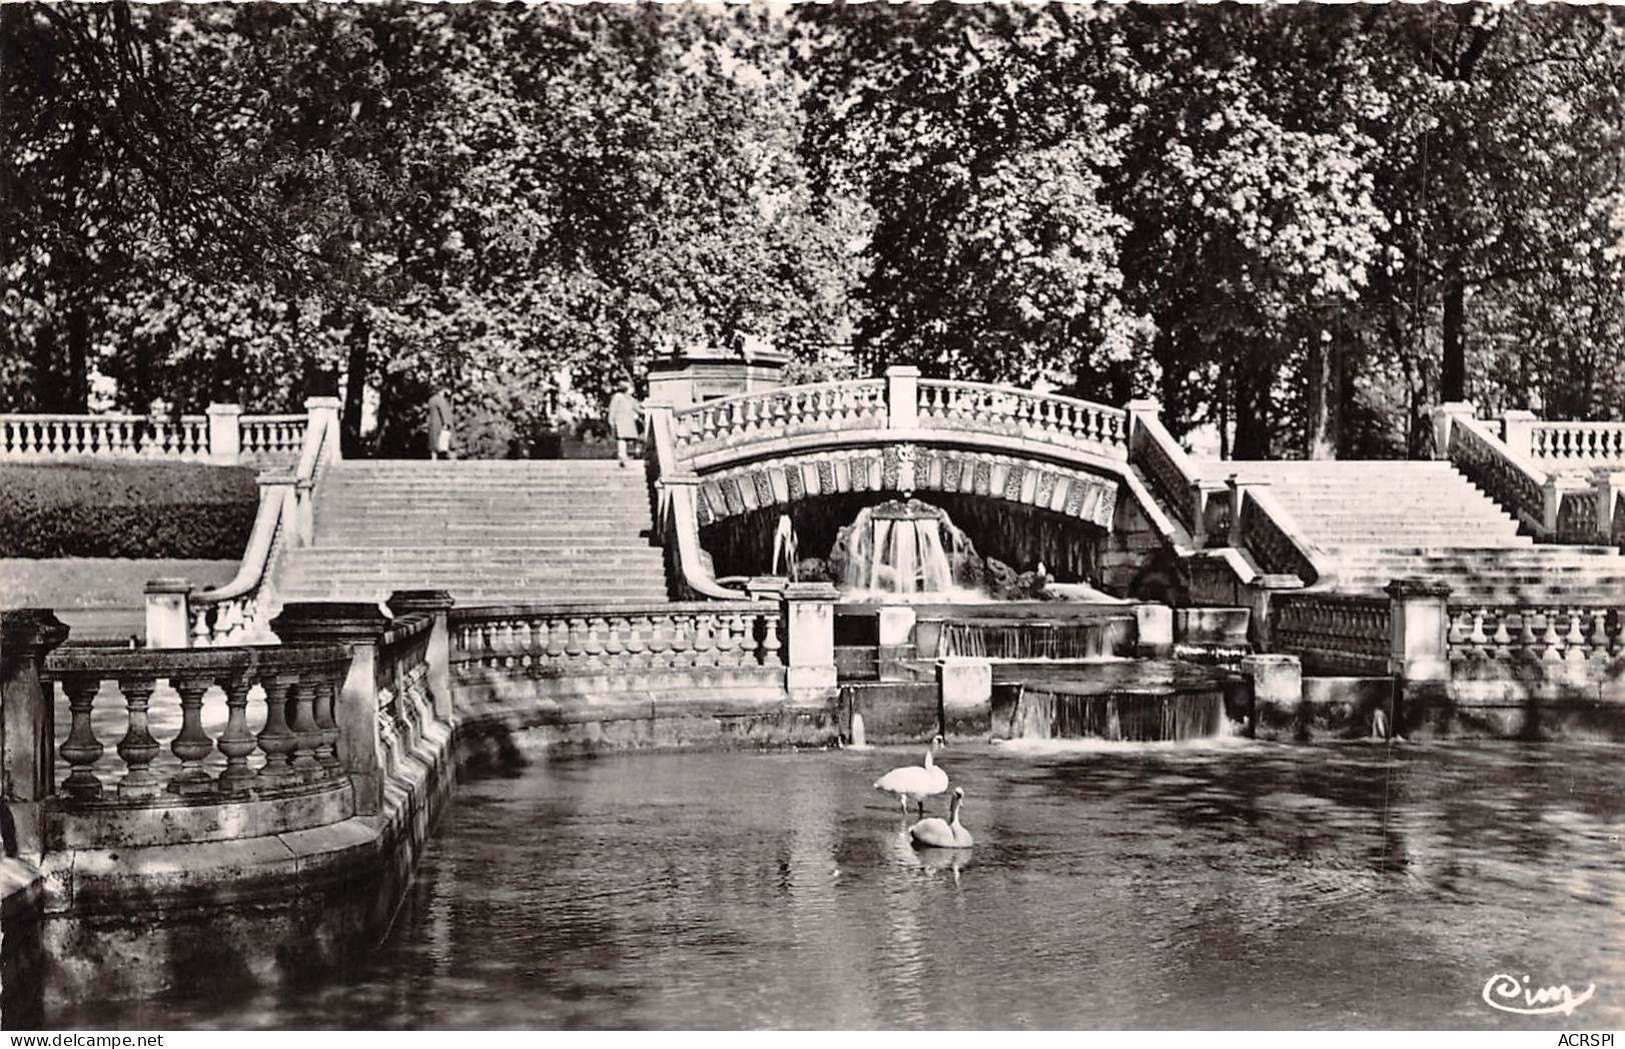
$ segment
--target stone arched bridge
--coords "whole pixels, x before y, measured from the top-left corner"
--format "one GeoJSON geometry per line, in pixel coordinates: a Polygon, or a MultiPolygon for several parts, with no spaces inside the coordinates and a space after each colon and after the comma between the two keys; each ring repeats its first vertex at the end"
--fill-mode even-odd
{"type": "Polygon", "coordinates": [[[915,368],[891,368],[886,377],[781,387],[685,407],[650,402],[650,463],[659,496],[659,518],[682,578],[692,592],[720,597],[738,595],[710,579],[700,556],[699,530],[764,511],[776,514],[810,501],[866,494],[977,499],[1072,520],[1099,535],[1112,532],[1123,508],[1137,510],[1136,523],[1166,542],[1189,549],[1191,524],[1171,516],[1147,485],[1160,476],[1182,506],[1190,472],[1169,457],[1182,455],[1160,426],[1155,402],[1132,402],[1124,408],[990,384],[920,378],[915,368]]]}

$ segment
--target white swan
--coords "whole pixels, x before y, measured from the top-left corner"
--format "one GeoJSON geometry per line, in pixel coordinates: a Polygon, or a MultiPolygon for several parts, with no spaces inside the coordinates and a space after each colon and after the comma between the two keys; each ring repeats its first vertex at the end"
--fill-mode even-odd
{"type": "Polygon", "coordinates": [[[924,799],[947,791],[949,780],[946,772],[933,764],[933,750],[943,742],[943,737],[937,734],[932,740],[926,752],[922,766],[910,766],[893,769],[875,782],[874,788],[898,796],[903,813],[907,816],[910,800],[920,806],[920,814],[924,816],[924,799]]]}
{"type": "Polygon", "coordinates": [[[950,818],[947,822],[936,816],[922,820],[909,827],[909,835],[916,847],[955,849],[968,849],[974,844],[973,836],[960,824],[959,813],[964,795],[963,788],[955,788],[950,803],[950,818]]]}

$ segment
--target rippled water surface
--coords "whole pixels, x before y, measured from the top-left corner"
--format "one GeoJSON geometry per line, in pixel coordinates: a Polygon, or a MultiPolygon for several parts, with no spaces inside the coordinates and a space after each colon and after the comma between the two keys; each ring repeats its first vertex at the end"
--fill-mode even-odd
{"type": "Polygon", "coordinates": [[[1216,744],[968,747],[945,750],[939,760],[968,794],[963,820],[978,842],[968,855],[916,853],[896,805],[868,787],[888,767],[917,762],[918,750],[640,755],[535,762],[516,777],[465,781],[441,824],[390,939],[370,963],[319,986],[178,1006],[97,1007],[86,1022],[156,1026],[435,1027],[1109,1027],[1625,1027],[1625,758],[1615,747],[1482,743],[1290,746],[1228,740],[1216,744]],[[1499,972],[1596,992],[1573,1016],[1528,1019],[1490,1010],[1480,993],[1499,972]]]}

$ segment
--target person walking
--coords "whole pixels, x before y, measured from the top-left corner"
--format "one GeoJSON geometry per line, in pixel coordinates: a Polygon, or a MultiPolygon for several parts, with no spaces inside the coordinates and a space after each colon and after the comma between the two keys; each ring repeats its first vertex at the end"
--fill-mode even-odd
{"type": "Polygon", "coordinates": [[[436,390],[426,404],[430,458],[435,459],[451,459],[454,428],[454,418],[451,402],[442,391],[436,390]]]}
{"type": "Polygon", "coordinates": [[[641,438],[641,407],[632,393],[633,385],[631,380],[627,379],[619,390],[611,397],[608,408],[608,421],[617,445],[617,460],[622,468],[628,466],[628,443],[641,438]]]}

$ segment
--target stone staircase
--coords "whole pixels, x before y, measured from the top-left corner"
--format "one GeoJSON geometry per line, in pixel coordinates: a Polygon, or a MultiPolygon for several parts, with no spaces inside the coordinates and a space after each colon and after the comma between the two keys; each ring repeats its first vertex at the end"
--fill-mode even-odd
{"type": "Polygon", "coordinates": [[[462,606],[535,603],[647,604],[667,601],[662,552],[649,541],[650,513],[641,463],[626,469],[604,459],[551,461],[348,461],[331,464],[316,491],[314,545],[290,552],[275,584],[279,602],[306,600],[378,600],[399,589],[444,589],[462,606]]]}
{"type": "Polygon", "coordinates": [[[1423,578],[1451,585],[1451,604],[1538,605],[1552,603],[1597,603],[1625,599],[1625,559],[1615,547],[1541,545],[1518,533],[1516,521],[1447,461],[1338,461],[1334,462],[1257,462],[1203,463],[1203,474],[1218,477],[1233,474],[1267,480],[1277,502],[1294,516],[1302,532],[1324,555],[1337,574],[1330,588],[1341,592],[1379,593],[1392,578],[1423,578]]]}

